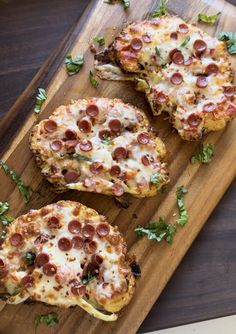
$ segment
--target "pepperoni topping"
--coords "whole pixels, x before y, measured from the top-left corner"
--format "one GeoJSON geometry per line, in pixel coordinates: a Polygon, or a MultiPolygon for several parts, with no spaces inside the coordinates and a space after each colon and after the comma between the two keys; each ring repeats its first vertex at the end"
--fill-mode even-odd
{"type": "Polygon", "coordinates": [[[143,42],[147,43],[151,43],[152,41],[152,36],[151,35],[147,33],[148,34],[144,34],[142,37],[143,42]]]}
{"type": "Polygon", "coordinates": [[[93,145],[92,145],[91,141],[87,140],[83,140],[79,145],[79,146],[82,151],[87,152],[91,151],[93,149],[93,145]]]}
{"type": "Polygon", "coordinates": [[[212,102],[205,104],[203,107],[203,111],[206,112],[210,112],[208,113],[213,112],[216,110],[216,105],[213,103],[212,102]]]}
{"type": "Polygon", "coordinates": [[[86,224],[82,229],[82,233],[85,238],[91,238],[93,237],[95,233],[95,229],[93,225],[89,224],[86,224]]]}
{"type": "Polygon", "coordinates": [[[47,276],[54,276],[56,274],[57,270],[57,269],[56,265],[50,263],[46,263],[43,267],[43,273],[47,276]]]}
{"type": "Polygon", "coordinates": [[[179,52],[175,52],[172,57],[172,60],[175,64],[180,65],[184,63],[184,57],[182,53],[183,52],[177,51],[179,52]]]}
{"type": "Polygon", "coordinates": [[[235,115],[236,113],[236,106],[231,104],[230,104],[227,109],[226,112],[229,117],[231,117],[235,115]]]}
{"type": "Polygon", "coordinates": [[[199,125],[201,121],[201,118],[196,114],[192,114],[188,117],[187,121],[189,125],[195,127],[199,125]]]}
{"type": "Polygon", "coordinates": [[[165,93],[161,92],[159,92],[156,96],[156,98],[159,104],[160,102],[161,104],[166,102],[167,101],[167,97],[165,93]]]}
{"type": "Polygon", "coordinates": [[[179,51],[176,47],[175,49],[172,49],[169,53],[169,57],[172,61],[173,56],[176,52],[180,52],[179,51]]]}
{"type": "Polygon", "coordinates": [[[207,78],[203,76],[199,76],[196,81],[196,84],[198,88],[204,88],[208,86],[207,78]]]}
{"type": "Polygon", "coordinates": [[[140,133],[137,138],[138,143],[143,145],[147,145],[150,141],[150,137],[148,133],[144,132],[142,133],[140,133]]]}
{"type": "Polygon", "coordinates": [[[73,234],[79,234],[81,231],[81,223],[77,220],[73,220],[69,222],[68,227],[69,232],[73,234]]]}
{"type": "Polygon", "coordinates": [[[50,217],[47,223],[48,228],[52,229],[56,229],[60,227],[60,224],[58,218],[54,216],[50,217]]]}
{"type": "Polygon", "coordinates": [[[84,245],[84,242],[82,238],[78,236],[74,236],[72,239],[72,244],[75,249],[82,249],[84,245]]]}
{"type": "Polygon", "coordinates": [[[123,195],[124,193],[124,189],[122,185],[117,183],[112,186],[112,190],[115,196],[119,197],[123,195]]]}
{"type": "Polygon", "coordinates": [[[91,173],[96,175],[97,174],[101,173],[103,169],[103,165],[99,162],[93,162],[89,167],[91,173]]]}
{"type": "Polygon", "coordinates": [[[178,32],[182,34],[187,34],[189,31],[189,29],[187,25],[183,23],[184,24],[180,24],[178,28],[178,32]]]}
{"type": "Polygon", "coordinates": [[[29,275],[24,276],[21,280],[21,285],[26,286],[24,287],[29,288],[33,286],[34,284],[34,277],[29,275]]]}
{"type": "Polygon", "coordinates": [[[4,267],[5,267],[5,263],[3,259],[0,258],[0,269],[4,267]]]}
{"type": "Polygon", "coordinates": [[[99,110],[98,106],[94,104],[91,104],[87,106],[86,110],[86,114],[91,117],[95,117],[99,114],[99,110]]]}
{"type": "Polygon", "coordinates": [[[80,174],[78,171],[71,170],[67,170],[65,174],[64,175],[64,179],[66,183],[76,183],[74,182],[78,181],[80,174]]]}
{"type": "Polygon", "coordinates": [[[107,237],[105,236],[109,235],[110,229],[109,225],[104,223],[102,223],[98,225],[96,229],[96,232],[98,236],[103,237],[107,237]]]}
{"type": "Polygon", "coordinates": [[[190,56],[188,59],[184,60],[184,65],[186,66],[190,66],[193,62],[193,58],[190,56]]]}
{"type": "Polygon", "coordinates": [[[141,39],[137,38],[133,38],[131,42],[131,47],[134,51],[138,51],[142,49],[143,44],[141,39]]]}
{"type": "Polygon", "coordinates": [[[94,254],[92,257],[91,261],[93,262],[91,263],[95,263],[94,264],[99,266],[100,265],[103,263],[103,257],[98,254],[94,254]]]}
{"type": "Polygon", "coordinates": [[[110,120],[108,125],[111,130],[116,133],[120,132],[121,130],[121,122],[117,119],[113,119],[111,120],[110,120]]]}
{"type": "Polygon", "coordinates": [[[55,121],[51,120],[47,120],[44,124],[44,128],[48,133],[52,133],[52,132],[56,131],[57,127],[57,123],[55,121]]]}
{"type": "Polygon", "coordinates": [[[67,140],[65,144],[67,150],[70,151],[74,149],[77,145],[79,141],[80,140],[76,139],[74,140],[67,140]]]}
{"type": "Polygon", "coordinates": [[[75,140],[77,137],[77,135],[75,131],[68,129],[67,131],[66,129],[65,136],[67,140],[75,140]]]}
{"type": "Polygon", "coordinates": [[[9,240],[11,244],[11,245],[16,247],[22,244],[23,240],[23,236],[22,235],[18,233],[15,233],[11,235],[9,239],[9,240]]]}
{"type": "Polygon", "coordinates": [[[110,174],[113,176],[117,176],[120,175],[121,171],[120,167],[117,165],[113,165],[110,170],[110,174]]]}
{"type": "Polygon", "coordinates": [[[87,241],[89,242],[85,242],[84,245],[84,251],[89,254],[94,254],[96,252],[97,248],[97,243],[94,241],[87,241]]]}
{"type": "Polygon", "coordinates": [[[86,286],[84,285],[76,286],[78,285],[71,287],[71,291],[74,295],[79,296],[77,295],[81,296],[84,296],[86,293],[86,286]]]}
{"type": "Polygon", "coordinates": [[[195,41],[193,45],[193,48],[199,53],[203,53],[205,52],[207,48],[207,43],[206,45],[205,41],[198,39],[196,40],[195,41]]]}
{"type": "Polygon", "coordinates": [[[173,74],[170,79],[172,84],[176,85],[180,85],[183,81],[183,77],[181,73],[177,72],[173,73],[173,74]]]}
{"type": "Polygon", "coordinates": [[[178,35],[177,32],[173,32],[170,34],[170,38],[176,40],[178,39],[178,35]]]}
{"type": "Polygon", "coordinates": [[[37,267],[41,267],[45,265],[45,264],[49,262],[49,255],[46,253],[41,253],[39,254],[38,254],[35,260],[35,264],[37,267]]]}
{"type": "Polygon", "coordinates": [[[104,130],[100,130],[99,133],[99,137],[101,140],[105,140],[106,139],[111,138],[111,133],[109,129],[102,129],[104,130]]]}
{"type": "Polygon", "coordinates": [[[235,87],[231,86],[226,86],[222,88],[224,89],[224,94],[226,97],[230,97],[229,98],[234,96],[235,92],[235,87]]]}
{"type": "Polygon", "coordinates": [[[118,147],[114,150],[113,154],[116,160],[122,160],[126,158],[127,156],[127,150],[123,147],[118,147]]]}
{"type": "Polygon", "coordinates": [[[72,247],[72,243],[70,239],[63,237],[60,240],[59,238],[58,245],[59,249],[63,251],[69,251],[72,247]]]}
{"type": "Polygon", "coordinates": [[[84,119],[82,121],[81,119],[78,123],[79,130],[84,133],[88,133],[90,132],[92,127],[90,122],[88,120],[84,119]]]}
{"type": "Polygon", "coordinates": [[[141,159],[142,162],[144,166],[149,166],[150,165],[150,161],[147,155],[143,155],[141,159]]]}
{"type": "Polygon", "coordinates": [[[60,151],[62,147],[62,142],[59,140],[54,140],[51,144],[51,146],[50,144],[52,150],[56,152],[60,151]]]}
{"type": "Polygon", "coordinates": [[[211,63],[207,65],[206,69],[206,73],[207,75],[216,74],[219,72],[219,68],[217,64],[213,63],[211,63]]]}

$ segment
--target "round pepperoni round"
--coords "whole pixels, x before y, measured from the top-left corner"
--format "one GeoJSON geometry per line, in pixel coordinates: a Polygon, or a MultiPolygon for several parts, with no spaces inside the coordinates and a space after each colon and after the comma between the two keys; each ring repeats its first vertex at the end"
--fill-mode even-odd
{"type": "Polygon", "coordinates": [[[216,104],[211,102],[209,103],[208,103],[204,105],[203,106],[203,111],[206,112],[210,113],[216,111],[216,104]]]}
{"type": "Polygon", "coordinates": [[[63,237],[59,239],[58,244],[59,249],[63,251],[68,251],[72,248],[72,244],[71,240],[65,237],[63,237]]]}
{"type": "Polygon", "coordinates": [[[150,141],[150,137],[148,133],[147,132],[143,132],[139,134],[137,138],[138,143],[143,145],[147,145],[150,141]]]}
{"type": "Polygon", "coordinates": [[[183,77],[181,73],[177,72],[173,73],[170,79],[172,84],[176,85],[180,85],[183,81],[183,77]]]}
{"type": "Polygon", "coordinates": [[[179,51],[177,48],[173,48],[175,49],[170,50],[169,54],[169,58],[172,60],[173,57],[176,52],[180,52],[179,51]]]}
{"type": "Polygon", "coordinates": [[[176,40],[178,39],[178,35],[177,32],[173,32],[170,34],[170,38],[176,40]]]}
{"type": "Polygon", "coordinates": [[[103,167],[102,163],[98,162],[93,162],[89,167],[91,173],[96,175],[101,173],[103,171],[103,167]]]}
{"type": "Polygon", "coordinates": [[[64,179],[66,183],[74,183],[78,181],[80,174],[78,171],[71,170],[67,170],[65,174],[64,175],[64,179]]]}
{"type": "Polygon", "coordinates": [[[79,146],[82,151],[87,152],[91,151],[93,149],[93,145],[92,145],[91,141],[87,140],[83,140],[79,145],[79,146]]]}
{"type": "Polygon", "coordinates": [[[178,65],[182,65],[184,62],[184,57],[182,53],[183,52],[178,51],[179,52],[175,52],[172,57],[172,61],[176,64],[178,65]]]}
{"type": "Polygon", "coordinates": [[[121,160],[126,159],[127,155],[127,150],[123,147],[118,147],[114,150],[113,154],[115,159],[117,160],[121,160]]]}
{"type": "Polygon", "coordinates": [[[50,263],[46,263],[43,267],[43,273],[47,276],[54,276],[56,274],[57,270],[57,269],[56,265],[50,263]]]}
{"type": "Polygon", "coordinates": [[[57,127],[57,123],[55,121],[51,120],[47,120],[44,124],[44,128],[48,133],[52,133],[52,132],[56,131],[57,127]]]}
{"type": "Polygon", "coordinates": [[[211,63],[207,65],[206,69],[206,73],[207,75],[216,74],[219,72],[219,68],[217,64],[213,63],[211,63]]]}
{"type": "Polygon", "coordinates": [[[49,262],[49,255],[46,253],[41,253],[39,254],[38,254],[35,260],[35,264],[37,267],[41,267],[45,265],[45,264],[49,262]]]}
{"type": "Polygon", "coordinates": [[[119,166],[117,165],[113,165],[110,170],[110,175],[113,176],[119,176],[121,174],[121,170],[119,166]]]}
{"type": "Polygon", "coordinates": [[[53,229],[57,229],[61,226],[60,225],[58,218],[54,216],[50,217],[47,223],[48,228],[53,229]]]}
{"type": "Polygon", "coordinates": [[[79,121],[78,124],[79,130],[84,133],[88,133],[91,132],[92,125],[91,124],[88,120],[84,119],[83,119],[79,121]]]}
{"type": "Polygon", "coordinates": [[[99,114],[99,110],[98,106],[94,104],[91,104],[87,106],[86,110],[86,114],[91,117],[95,117],[99,114]]]}
{"type": "Polygon", "coordinates": [[[222,88],[224,89],[224,95],[229,98],[234,96],[235,92],[235,87],[231,86],[226,86],[222,88]]]}
{"type": "Polygon", "coordinates": [[[190,126],[196,127],[201,123],[201,119],[200,116],[199,116],[196,114],[192,114],[188,117],[187,121],[190,126]]]}
{"type": "Polygon", "coordinates": [[[105,236],[109,235],[110,229],[109,225],[104,223],[101,223],[97,226],[96,231],[97,235],[101,237],[107,237],[105,236]]]}
{"type": "Polygon", "coordinates": [[[160,103],[161,104],[166,102],[167,101],[167,97],[165,93],[161,92],[158,92],[156,96],[156,98],[159,104],[160,103]]]}
{"type": "Polygon", "coordinates": [[[28,275],[24,276],[21,280],[21,285],[22,285],[27,288],[29,288],[33,287],[34,283],[34,277],[30,275],[28,275]]]}
{"type": "Polygon", "coordinates": [[[181,24],[180,24],[178,28],[178,32],[182,34],[187,34],[189,31],[188,25],[183,23],[181,24]]]}
{"type": "Polygon", "coordinates": [[[97,248],[97,244],[96,242],[92,240],[93,241],[86,241],[84,244],[84,249],[85,253],[90,254],[94,254],[96,252],[97,248]]]}
{"type": "Polygon", "coordinates": [[[123,195],[124,193],[124,189],[122,185],[117,183],[112,186],[112,191],[115,196],[119,197],[123,195]]]}
{"type": "Polygon", "coordinates": [[[52,150],[56,152],[60,151],[62,147],[62,142],[59,140],[54,140],[51,144],[51,146],[50,144],[52,150]]]}
{"type": "Polygon", "coordinates": [[[205,52],[207,48],[207,44],[205,43],[206,42],[200,39],[198,39],[196,40],[195,41],[193,45],[193,47],[197,52],[202,53],[204,53],[205,52]]]}
{"type": "Polygon", "coordinates": [[[9,239],[10,242],[12,246],[16,247],[21,245],[23,242],[23,236],[19,233],[15,233],[11,235],[9,239]]]}
{"type": "Polygon", "coordinates": [[[69,232],[73,234],[79,234],[81,231],[81,223],[77,220],[73,220],[69,222],[68,227],[69,232]]]}
{"type": "Polygon", "coordinates": [[[72,244],[74,248],[78,249],[82,249],[84,245],[84,242],[82,238],[78,236],[74,236],[72,239],[72,244]]]}
{"type": "Polygon", "coordinates": [[[96,265],[101,265],[103,262],[103,257],[98,254],[94,254],[92,257],[91,261],[96,265]]]}
{"type": "Polygon", "coordinates": [[[73,140],[77,139],[77,133],[73,130],[67,129],[65,133],[65,136],[67,140],[73,140]]]}
{"type": "Polygon", "coordinates": [[[147,43],[151,43],[152,41],[152,36],[149,34],[147,33],[143,35],[142,38],[143,42],[147,43]]]}
{"type": "Polygon", "coordinates": [[[86,224],[82,229],[82,235],[86,238],[91,238],[93,237],[95,233],[95,229],[93,225],[89,224],[86,224]]]}
{"type": "Polygon", "coordinates": [[[141,39],[137,38],[133,38],[131,42],[131,47],[134,51],[138,51],[142,49],[143,44],[141,39]]]}
{"type": "Polygon", "coordinates": [[[117,119],[113,119],[109,121],[108,125],[111,130],[116,133],[119,133],[121,130],[121,122],[117,119]]]}
{"type": "Polygon", "coordinates": [[[199,88],[206,88],[208,86],[208,82],[206,77],[204,76],[199,76],[196,81],[196,86],[199,88]]]}

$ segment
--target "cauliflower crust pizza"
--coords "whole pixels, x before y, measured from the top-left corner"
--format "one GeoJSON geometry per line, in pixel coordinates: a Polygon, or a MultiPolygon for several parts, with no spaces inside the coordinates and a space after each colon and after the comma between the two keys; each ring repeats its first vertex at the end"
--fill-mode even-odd
{"type": "Polygon", "coordinates": [[[123,307],[128,304],[134,292],[135,280],[128,262],[126,244],[117,228],[109,225],[105,217],[79,203],[70,201],[61,201],[36,210],[30,210],[28,214],[19,217],[7,228],[7,236],[0,249],[0,280],[7,294],[7,303],[14,304],[22,302],[30,297],[35,300],[65,308],[78,305],[93,316],[106,321],[114,321],[118,316],[112,312],[117,312],[123,307]]]}
{"type": "Polygon", "coordinates": [[[175,128],[184,140],[199,140],[206,133],[224,128],[227,122],[233,119],[236,114],[236,100],[235,87],[232,83],[233,79],[232,69],[224,43],[202,31],[195,25],[185,23],[181,18],[173,16],[163,16],[153,20],[148,20],[128,25],[115,40],[111,47],[96,56],[96,66],[99,76],[104,79],[115,80],[133,80],[136,84],[137,89],[145,92],[154,114],[158,115],[163,111],[167,111],[175,128]]]}
{"type": "Polygon", "coordinates": [[[72,189],[83,191],[94,192],[117,196],[121,196],[126,192],[138,197],[153,196],[165,186],[169,181],[166,163],[162,162],[166,152],[164,144],[157,136],[144,113],[140,110],[119,100],[103,98],[93,98],[85,100],[79,100],[75,103],[67,106],[60,106],[49,118],[42,121],[34,127],[30,142],[31,149],[36,156],[36,160],[41,169],[44,176],[54,185],[56,190],[61,191],[72,189]]]}

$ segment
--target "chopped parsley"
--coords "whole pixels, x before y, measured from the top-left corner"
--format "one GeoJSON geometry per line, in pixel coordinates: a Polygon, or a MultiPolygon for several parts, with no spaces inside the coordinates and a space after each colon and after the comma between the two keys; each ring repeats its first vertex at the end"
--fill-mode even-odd
{"type": "Polygon", "coordinates": [[[60,154],[61,159],[62,158],[66,158],[75,159],[87,161],[91,162],[92,160],[92,159],[88,157],[78,153],[69,153],[65,154],[60,154]]]}
{"type": "Polygon", "coordinates": [[[7,202],[0,202],[0,215],[2,215],[8,211],[9,209],[9,203],[7,202]]]}
{"type": "Polygon", "coordinates": [[[0,202],[0,216],[1,230],[0,239],[0,243],[3,242],[6,236],[6,233],[5,228],[10,225],[10,223],[15,219],[5,214],[8,212],[9,208],[9,203],[5,202],[0,202]]]}
{"type": "Polygon", "coordinates": [[[179,211],[179,217],[177,221],[176,221],[178,225],[184,226],[188,221],[188,214],[185,208],[183,201],[183,196],[187,193],[187,189],[183,186],[179,186],[176,191],[177,203],[179,211]]]}
{"type": "Polygon", "coordinates": [[[159,9],[152,12],[150,16],[152,18],[154,18],[166,15],[167,13],[167,7],[166,9],[168,1],[169,0],[161,0],[160,4],[159,9]]]}
{"type": "Polygon", "coordinates": [[[47,98],[47,96],[46,91],[42,88],[38,88],[38,95],[36,96],[36,100],[34,110],[35,113],[37,114],[41,112],[42,106],[45,101],[47,98]]]}
{"type": "Polygon", "coordinates": [[[37,329],[38,325],[45,323],[47,326],[53,326],[59,323],[58,314],[57,314],[54,312],[51,313],[43,315],[39,315],[35,317],[34,323],[37,329]]]}
{"type": "Polygon", "coordinates": [[[85,285],[89,283],[89,282],[95,278],[97,277],[93,275],[92,275],[90,271],[89,271],[87,275],[85,276],[83,276],[82,281],[83,284],[85,285]]]}
{"type": "Polygon", "coordinates": [[[0,161],[0,165],[7,176],[9,176],[11,179],[17,186],[21,195],[25,198],[26,202],[28,202],[31,196],[31,194],[32,190],[31,190],[30,186],[25,185],[25,184],[21,178],[14,170],[10,170],[6,163],[4,163],[1,159],[0,161]]]}
{"type": "Polygon", "coordinates": [[[113,145],[113,142],[110,137],[108,133],[106,133],[103,135],[103,139],[100,141],[104,144],[107,145],[113,145]]]}
{"type": "Polygon", "coordinates": [[[162,217],[160,217],[158,222],[150,222],[149,227],[145,227],[139,226],[135,228],[135,232],[140,236],[146,236],[150,240],[157,240],[155,241],[160,242],[164,239],[167,243],[172,244],[173,240],[173,236],[177,230],[175,225],[173,224],[169,224],[165,223],[165,219],[162,217]]]}
{"type": "Polygon", "coordinates": [[[33,252],[29,251],[29,252],[24,253],[24,259],[28,265],[33,265],[36,257],[36,254],[33,252]]]}
{"type": "Polygon", "coordinates": [[[199,22],[203,22],[206,23],[211,24],[215,23],[219,16],[220,16],[221,12],[218,12],[217,14],[209,16],[203,13],[199,13],[198,16],[198,20],[199,22]]]}
{"type": "Polygon", "coordinates": [[[93,87],[97,88],[99,84],[97,80],[96,80],[94,75],[92,71],[90,70],[89,74],[89,78],[90,82],[91,83],[93,87]]]}
{"type": "Polygon", "coordinates": [[[84,57],[81,55],[77,56],[73,58],[71,54],[67,54],[64,61],[66,66],[67,72],[68,75],[71,76],[78,73],[82,67],[84,63],[84,57]]]}
{"type": "Polygon", "coordinates": [[[230,54],[236,54],[236,32],[222,32],[218,34],[218,40],[226,42],[227,49],[229,53],[230,54]]]}
{"type": "Polygon", "coordinates": [[[179,47],[179,48],[183,48],[187,45],[190,40],[190,36],[187,36],[186,38],[179,47]]]}
{"type": "Polygon", "coordinates": [[[103,36],[98,36],[94,38],[95,43],[96,42],[101,46],[103,46],[105,44],[105,40],[103,36]]]}
{"type": "Polygon", "coordinates": [[[193,164],[197,162],[204,163],[202,164],[207,164],[211,162],[213,157],[215,148],[214,144],[202,144],[198,153],[191,157],[191,163],[193,164]]]}
{"type": "Polygon", "coordinates": [[[152,174],[150,178],[150,182],[154,184],[155,184],[158,189],[161,189],[164,184],[162,184],[166,182],[166,177],[161,174],[157,172],[153,174],[152,174]]]}

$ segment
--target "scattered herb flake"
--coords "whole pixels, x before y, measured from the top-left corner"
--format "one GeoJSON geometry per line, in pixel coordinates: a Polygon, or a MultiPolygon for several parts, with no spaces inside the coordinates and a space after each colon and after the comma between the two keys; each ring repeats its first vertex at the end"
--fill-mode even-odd
{"type": "Polygon", "coordinates": [[[92,71],[90,69],[89,75],[90,83],[91,83],[93,87],[97,88],[99,84],[97,80],[96,80],[94,75],[92,71]]]}
{"type": "Polygon", "coordinates": [[[184,226],[188,221],[188,214],[185,208],[183,201],[183,196],[187,193],[187,189],[183,186],[179,186],[176,191],[177,203],[179,211],[179,217],[177,221],[176,221],[178,225],[184,226]]]}
{"type": "Polygon", "coordinates": [[[156,185],[156,186],[160,191],[162,187],[165,184],[166,180],[165,176],[157,172],[153,174],[152,174],[150,178],[150,182],[156,185]]]}
{"type": "Polygon", "coordinates": [[[53,312],[48,314],[42,315],[40,315],[36,316],[34,321],[36,328],[39,325],[44,323],[45,324],[48,326],[53,326],[59,323],[58,315],[55,313],[53,312]]]}
{"type": "Polygon", "coordinates": [[[218,34],[218,40],[226,42],[227,49],[230,55],[231,54],[236,54],[236,33],[234,32],[222,32],[218,34]]]}
{"type": "Polygon", "coordinates": [[[1,215],[0,218],[1,223],[4,227],[9,226],[14,219],[13,217],[6,215],[1,215]]]}
{"type": "Polygon", "coordinates": [[[206,23],[211,24],[215,23],[219,16],[220,16],[221,12],[218,12],[217,14],[209,16],[207,14],[201,13],[198,14],[198,20],[199,22],[203,22],[206,23]]]}
{"type": "Polygon", "coordinates": [[[36,254],[33,252],[29,251],[29,252],[24,253],[24,258],[27,264],[29,265],[33,265],[36,257],[36,254]]]}
{"type": "Polygon", "coordinates": [[[96,278],[96,277],[92,275],[90,271],[89,271],[87,275],[82,278],[82,283],[85,285],[89,283],[89,282],[95,278],[96,278]]]}
{"type": "Polygon", "coordinates": [[[43,103],[46,101],[47,97],[46,91],[42,88],[38,88],[38,95],[36,96],[36,100],[35,104],[34,111],[36,114],[39,114],[41,111],[43,103]]]}
{"type": "Polygon", "coordinates": [[[92,159],[91,158],[81,154],[77,153],[68,153],[66,154],[60,154],[60,157],[63,158],[75,159],[87,161],[92,162],[92,159]]]}
{"type": "Polygon", "coordinates": [[[82,67],[84,63],[84,57],[81,55],[77,56],[73,58],[71,54],[67,54],[64,61],[66,66],[67,72],[68,75],[71,76],[78,73],[82,67]]]}
{"type": "Polygon", "coordinates": [[[9,209],[9,203],[7,202],[0,202],[0,215],[2,215],[8,211],[9,209]]]}
{"type": "Polygon", "coordinates": [[[154,18],[166,15],[167,14],[167,10],[166,5],[167,7],[168,0],[161,0],[160,4],[159,9],[152,12],[150,16],[152,18],[154,18]]]}
{"type": "Polygon", "coordinates": [[[156,45],[155,50],[156,55],[162,59],[164,58],[162,57],[159,49],[156,45]]]}
{"type": "Polygon", "coordinates": [[[124,8],[124,9],[128,9],[130,6],[130,0],[122,0],[122,1],[124,8]]]}
{"type": "Polygon", "coordinates": [[[105,44],[105,40],[103,36],[98,36],[94,38],[95,43],[96,42],[101,46],[103,46],[105,44]]]}
{"type": "Polygon", "coordinates": [[[179,48],[183,48],[187,45],[190,40],[190,36],[187,36],[186,38],[179,47],[179,48]]]}
{"type": "Polygon", "coordinates": [[[215,146],[214,144],[202,144],[198,153],[193,156],[192,155],[191,162],[193,164],[197,162],[204,163],[202,164],[207,164],[211,162],[214,154],[215,146]]]}

